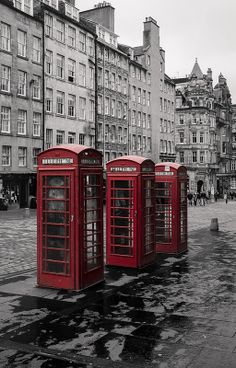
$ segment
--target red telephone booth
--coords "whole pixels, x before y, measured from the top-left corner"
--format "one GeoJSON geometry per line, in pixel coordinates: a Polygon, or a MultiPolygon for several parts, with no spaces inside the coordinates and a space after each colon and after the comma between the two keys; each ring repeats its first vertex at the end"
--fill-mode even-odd
{"type": "Polygon", "coordinates": [[[155,261],[155,250],[154,221],[155,208],[154,205],[154,174],[155,166],[153,162],[149,159],[137,156],[123,156],[107,163],[107,182],[106,219],[106,262],[108,265],[138,268],[143,267],[155,261]]]}
{"type": "Polygon", "coordinates": [[[39,286],[79,290],[104,280],[103,251],[103,178],[102,155],[97,150],[79,145],[71,144],[51,148],[39,154],[38,159],[37,202],[37,263],[38,267],[37,276],[39,286]]]}
{"type": "Polygon", "coordinates": [[[161,253],[179,254],[187,250],[187,188],[188,180],[187,171],[185,167],[176,163],[166,162],[162,163],[156,164],[155,169],[155,198],[156,202],[155,225],[156,247],[156,252],[161,253]]]}

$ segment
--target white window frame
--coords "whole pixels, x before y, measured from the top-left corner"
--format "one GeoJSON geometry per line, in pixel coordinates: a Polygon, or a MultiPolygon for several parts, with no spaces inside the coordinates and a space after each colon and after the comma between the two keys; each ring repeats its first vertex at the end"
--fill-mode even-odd
{"type": "Polygon", "coordinates": [[[72,27],[73,26],[68,26],[68,45],[73,48],[77,47],[76,46],[76,28],[72,27]]]}
{"type": "Polygon", "coordinates": [[[18,147],[18,166],[21,167],[26,167],[27,165],[27,148],[25,147],[18,147]]]}
{"type": "Polygon", "coordinates": [[[53,89],[49,88],[46,88],[46,94],[45,99],[46,97],[46,102],[45,106],[46,108],[46,112],[51,113],[53,112],[53,89]]]}
{"type": "Polygon", "coordinates": [[[1,160],[2,166],[9,166],[7,167],[11,166],[11,146],[3,145],[2,146],[2,160],[1,160]]]}
{"type": "Polygon", "coordinates": [[[84,86],[85,88],[86,84],[86,65],[81,63],[79,63],[79,84],[80,86],[84,86]]]}
{"type": "Polygon", "coordinates": [[[6,106],[1,106],[1,124],[0,128],[1,133],[10,133],[11,117],[11,108],[6,106]]]}
{"type": "Polygon", "coordinates": [[[27,116],[27,111],[19,109],[18,108],[17,125],[17,134],[20,135],[26,135],[27,116]]]}
{"type": "Polygon", "coordinates": [[[77,82],[76,81],[76,61],[72,59],[68,59],[68,82],[73,83],[77,82]]]}
{"type": "Polygon", "coordinates": [[[65,75],[65,57],[62,55],[61,54],[57,54],[57,78],[64,79],[65,75]]]}
{"type": "Polygon", "coordinates": [[[26,57],[27,47],[27,33],[23,31],[18,29],[17,32],[17,55],[22,57],[26,57]]]}
{"type": "Polygon", "coordinates": [[[52,51],[47,49],[45,53],[45,70],[46,74],[51,75],[52,75],[53,71],[53,53],[52,51]]]}
{"type": "Polygon", "coordinates": [[[53,34],[53,17],[50,15],[46,13],[45,16],[45,35],[51,38],[52,38],[53,34]]]}
{"type": "Polygon", "coordinates": [[[33,84],[32,89],[33,87],[32,94],[32,98],[35,99],[39,100],[41,97],[41,77],[36,75],[34,75],[33,78],[33,84]]]}
{"type": "Polygon", "coordinates": [[[37,63],[40,63],[41,59],[41,39],[39,37],[33,36],[33,45],[32,56],[32,60],[37,63]]]}
{"type": "Polygon", "coordinates": [[[80,97],[79,98],[79,118],[83,120],[87,119],[86,118],[86,98],[80,97]]]}
{"type": "Polygon", "coordinates": [[[4,22],[1,22],[1,46],[0,46],[2,50],[9,51],[10,53],[11,49],[11,26],[8,24],[4,22]]]}
{"type": "Polygon", "coordinates": [[[65,43],[65,23],[58,19],[57,18],[56,29],[56,33],[57,37],[56,37],[58,42],[65,43]]]}
{"type": "Polygon", "coordinates": [[[68,116],[71,117],[75,117],[76,115],[76,96],[71,94],[68,94],[68,116]]]}
{"type": "Polygon", "coordinates": [[[33,112],[33,136],[36,137],[40,137],[41,120],[41,113],[35,112],[33,112]]]}
{"type": "Polygon", "coordinates": [[[59,115],[64,115],[65,111],[65,93],[61,91],[57,91],[57,96],[56,113],[59,115]]]}
{"type": "Polygon", "coordinates": [[[11,73],[11,68],[9,66],[3,65],[1,67],[1,91],[8,92],[10,92],[11,73]]]}
{"type": "Polygon", "coordinates": [[[17,94],[20,96],[26,96],[26,92],[27,78],[27,73],[23,71],[19,70],[18,71],[18,79],[17,94]]]}
{"type": "Polygon", "coordinates": [[[79,34],[79,50],[82,52],[86,52],[86,34],[80,31],[79,34]]]}
{"type": "Polygon", "coordinates": [[[64,144],[65,140],[65,131],[59,130],[57,130],[56,133],[56,145],[64,144]]]}

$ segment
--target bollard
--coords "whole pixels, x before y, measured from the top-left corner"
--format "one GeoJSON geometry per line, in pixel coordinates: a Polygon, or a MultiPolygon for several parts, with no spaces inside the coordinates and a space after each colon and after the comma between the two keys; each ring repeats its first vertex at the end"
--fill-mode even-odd
{"type": "Polygon", "coordinates": [[[26,218],[30,217],[30,209],[28,208],[23,209],[25,210],[24,213],[24,217],[28,217],[26,218]]]}
{"type": "Polygon", "coordinates": [[[210,230],[213,231],[218,231],[219,229],[218,218],[212,218],[211,221],[210,230]]]}

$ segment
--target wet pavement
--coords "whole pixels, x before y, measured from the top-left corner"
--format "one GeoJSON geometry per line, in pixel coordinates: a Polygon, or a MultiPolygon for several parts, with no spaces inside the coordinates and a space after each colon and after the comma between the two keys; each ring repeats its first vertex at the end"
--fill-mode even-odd
{"type": "MultiPolygon", "coordinates": [[[[236,368],[236,287],[235,283],[236,267],[236,202],[225,203],[221,201],[205,207],[189,208],[189,251],[179,257],[167,256],[159,256],[155,265],[139,271],[113,268],[107,268],[104,283],[80,292],[36,288],[36,271],[31,269],[35,261],[34,255],[31,263],[25,258],[25,269],[5,274],[1,271],[0,292],[0,367],[13,368],[25,367],[46,368],[52,367],[79,368],[117,367],[121,368],[138,367],[179,368],[236,368]],[[219,232],[213,232],[209,230],[212,217],[219,217],[219,232]]],[[[23,211],[18,213],[13,229],[23,224],[24,243],[18,237],[9,242],[9,229],[5,234],[11,249],[14,244],[19,254],[30,249],[32,254],[35,250],[32,238],[35,227],[35,213],[32,212],[28,218],[24,218],[23,211]],[[26,239],[29,228],[29,240],[26,239]]],[[[8,220],[0,213],[1,246],[5,249],[1,256],[7,255],[2,229],[7,221],[10,229],[10,214],[8,220]]]]}

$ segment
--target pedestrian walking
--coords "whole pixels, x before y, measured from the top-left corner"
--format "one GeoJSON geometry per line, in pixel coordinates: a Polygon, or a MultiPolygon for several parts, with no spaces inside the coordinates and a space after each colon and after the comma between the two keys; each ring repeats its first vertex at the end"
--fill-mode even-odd
{"type": "Polygon", "coordinates": [[[194,193],[193,197],[194,205],[195,206],[197,206],[197,193],[194,193]]]}
{"type": "Polygon", "coordinates": [[[192,204],[193,194],[189,192],[187,195],[188,201],[190,206],[192,206],[192,204]]]}
{"type": "Polygon", "coordinates": [[[228,203],[228,194],[226,192],[224,195],[224,199],[226,204],[228,203]]]}

